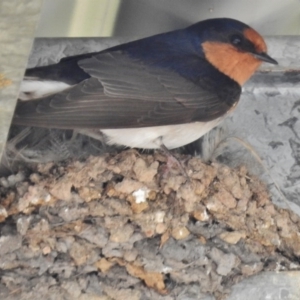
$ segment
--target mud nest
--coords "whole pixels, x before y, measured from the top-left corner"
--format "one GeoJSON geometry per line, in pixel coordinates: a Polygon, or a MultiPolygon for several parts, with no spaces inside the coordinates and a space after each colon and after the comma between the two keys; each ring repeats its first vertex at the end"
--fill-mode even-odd
{"type": "Polygon", "coordinates": [[[97,157],[90,157],[85,161],[39,164],[0,180],[1,203],[0,210],[0,274],[0,299],[131,299],[225,299],[230,292],[230,287],[244,278],[268,270],[282,271],[300,268],[300,218],[292,212],[275,207],[270,200],[266,187],[259,180],[248,175],[245,167],[234,170],[216,163],[204,164],[199,158],[177,155],[188,176],[184,175],[178,167],[169,168],[165,155],[156,151],[153,155],[141,154],[133,149],[116,154],[107,154],[97,157]]]}

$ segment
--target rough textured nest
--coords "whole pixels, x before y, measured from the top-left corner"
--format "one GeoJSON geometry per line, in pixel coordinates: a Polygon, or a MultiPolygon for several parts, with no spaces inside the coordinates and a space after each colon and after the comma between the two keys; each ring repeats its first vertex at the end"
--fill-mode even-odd
{"type": "Polygon", "coordinates": [[[244,167],[234,170],[219,164],[204,164],[196,157],[178,156],[188,175],[188,180],[177,167],[169,169],[165,156],[158,152],[153,155],[140,154],[132,149],[115,155],[109,154],[90,158],[85,162],[75,161],[68,164],[52,163],[36,165],[30,172],[21,172],[0,180],[1,202],[0,215],[1,219],[0,256],[1,277],[0,286],[0,299],[7,299],[213,299],[225,299],[232,285],[246,277],[267,270],[287,270],[299,268],[300,245],[300,218],[291,212],[276,207],[272,204],[265,187],[259,180],[249,177],[244,167]]]}

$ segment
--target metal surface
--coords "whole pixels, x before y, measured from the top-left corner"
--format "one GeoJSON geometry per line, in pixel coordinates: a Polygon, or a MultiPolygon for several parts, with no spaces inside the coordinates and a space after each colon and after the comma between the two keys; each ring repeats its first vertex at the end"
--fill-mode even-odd
{"type": "Polygon", "coordinates": [[[284,300],[300,300],[300,272],[294,272],[283,272],[279,273],[271,272],[266,272],[252,277],[242,281],[234,286],[231,295],[226,299],[229,300],[284,300]]]}
{"type": "MultiPolygon", "coordinates": [[[[273,193],[274,200],[278,205],[286,207],[283,197],[276,189],[276,185],[279,187],[289,202],[289,206],[300,215],[300,187],[299,183],[300,177],[300,84],[300,64],[298,56],[300,45],[300,37],[297,36],[293,37],[277,37],[267,38],[269,49],[269,53],[278,60],[279,65],[271,68],[266,65],[262,66],[259,72],[245,85],[241,100],[236,110],[231,117],[226,120],[222,125],[226,132],[225,136],[237,136],[251,145],[253,149],[262,160],[265,167],[263,171],[273,193]]],[[[244,147],[237,144],[231,148],[231,160],[234,161],[239,154],[239,151],[244,147]]],[[[250,166],[252,169],[262,164],[256,159],[252,159],[250,166]]],[[[247,150],[247,155],[242,157],[241,161],[247,161],[247,158],[252,157],[251,151],[247,150]]]]}
{"type": "Polygon", "coordinates": [[[6,143],[7,136],[18,95],[19,87],[21,81],[26,67],[28,57],[32,44],[37,23],[39,18],[42,0],[25,0],[21,1],[17,0],[1,0],[0,3],[0,86],[0,158],[6,143]]]}

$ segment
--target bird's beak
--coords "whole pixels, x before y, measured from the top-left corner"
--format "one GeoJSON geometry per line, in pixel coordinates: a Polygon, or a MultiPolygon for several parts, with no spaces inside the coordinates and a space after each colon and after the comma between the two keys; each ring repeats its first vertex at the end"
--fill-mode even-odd
{"type": "Polygon", "coordinates": [[[277,65],[278,63],[277,61],[272,58],[267,54],[264,52],[260,53],[251,53],[254,57],[262,61],[273,64],[277,65]]]}

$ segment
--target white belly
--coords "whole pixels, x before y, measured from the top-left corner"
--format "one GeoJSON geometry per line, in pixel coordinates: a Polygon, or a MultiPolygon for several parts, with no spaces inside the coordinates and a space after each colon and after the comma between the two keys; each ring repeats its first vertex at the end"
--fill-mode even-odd
{"type": "Polygon", "coordinates": [[[122,145],[133,148],[155,149],[160,147],[161,142],[169,149],[177,148],[193,142],[218,125],[223,118],[224,117],[208,122],[198,122],[186,124],[162,126],[138,128],[120,129],[109,129],[101,130],[107,137],[108,144],[115,144],[122,145]]]}

